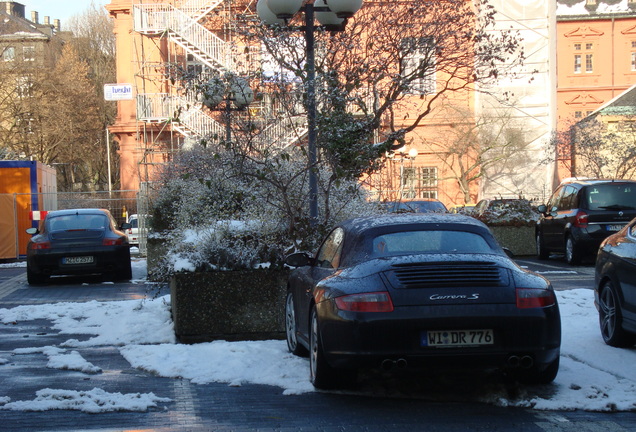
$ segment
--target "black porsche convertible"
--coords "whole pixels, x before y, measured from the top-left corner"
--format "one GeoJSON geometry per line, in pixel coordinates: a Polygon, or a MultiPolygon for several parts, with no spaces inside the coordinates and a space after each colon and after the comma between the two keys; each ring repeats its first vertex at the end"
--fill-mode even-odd
{"type": "Polygon", "coordinates": [[[348,385],[355,381],[359,368],[427,368],[431,370],[454,368],[486,370],[500,368],[513,378],[526,383],[550,383],[558,374],[561,338],[560,316],[557,300],[551,284],[544,278],[518,267],[507,255],[484,224],[470,217],[450,214],[394,214],[353,219],[342,223],[330,232],[314,256],[298,252],[287,257],[286,263],[295,268],[290,275],[285,310],[287,344],[291,353],[310,356],[310,380],[316,388],[329,389],[348,385]]]}

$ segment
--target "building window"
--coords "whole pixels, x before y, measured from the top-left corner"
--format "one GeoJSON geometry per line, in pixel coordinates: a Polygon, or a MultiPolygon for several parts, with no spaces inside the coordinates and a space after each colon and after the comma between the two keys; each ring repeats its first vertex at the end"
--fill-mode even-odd
{"type": "Polygon", "coordinates": [[[576,54],[574,57],[574,73],[581,73],[581,56],[580,54],[576,54]]]}
{"type": "Polygon", "coordinates": [[[584,65],[585,68],[585,73],[593,73],[593,53],[594,43],[576,43],[573,45],[575,53],[574,56],[574,73],[581,73],[584,65]],[[583,66],[583,59],[586,62],[583,66]]]}
{"type": "Polygon", "coordinates": [[[33,84],[29,78],[25,76],[22,76],[17,79],[16,91],[19,97],[23,98],[32,97],[33,95],[33,84]]]}
{"type": "Polygon", "coordinates": [[[632,52],[631,55],[631,69],[632,71],[636,71],[636,52],[632,52]]]}
{"type": "Polygon", "coordinates": [[[401,167],[400,172],[400,186],[399,193],[402,199],[432,198],[437,199],[438,195],[438,179],[436,167],[401,167]]]}
{"type": "Polygon", "coordinates": [[[438,174],[437,167],[420,167],[420,177],[421,185],[419,197],[423,198],[427,198],[438,199],[438,193],[437,189],[438,183],[438,174]]]}
{"type": "Polygon", "coordinates": [[[417,168],[403,168],[402,177],[402,198],[409,199],[416,198],[417,194],[416,190],[417,186],[417,179],[416,172],[417,168]]]}
{"type": "Polygon", "coordinates": [[[15,48],[13,47],[6,47],[3,52],[3,59],[5,62],[14,61],[15,59],[15,48]]]}
{"type": "Polygon", "coordinates": [[[430,38],[426,37],[420,38],[407,38],[402,40],[402,50],[403,56],[402,73],[402,77],[408,85],[407,92],[414,94],[433,94],[436,90],[436,61],[434,41],[430,38]]]}
{"type": "Polygon", "coordinates": [[[35,59],[35,47],[33,46],[24,46],[23,49],[23,60],[26,61],[34,61],[35,59]]]}
{"type": "Polygon", "coordinates": [[[582,118],[582,111],[575,111],[575,113],[574,114],[576,119],[578,119],[582,118]]]}

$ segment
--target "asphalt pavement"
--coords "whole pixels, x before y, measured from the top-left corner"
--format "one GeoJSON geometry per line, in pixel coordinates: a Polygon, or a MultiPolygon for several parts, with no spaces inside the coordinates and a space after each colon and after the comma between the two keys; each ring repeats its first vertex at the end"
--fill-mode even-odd
{"type": "MultiPolygon", "coordinates": [[[[194,384],[185,379],[165,378],[131,367],[115,346],[77,348],[84,358],[102,369],[102,373],[94,374],[47,368],[45,355],[13,355],[17,348],[58,346],[68,339],[86,340],[88,335],[60,334],[47,319],[0,324],[0,358],[9,359],[8,363],[0,365],[0,398],[9,397],[13,400],[34,400],[36,391],[45,388],[87,391],[97,387],[109,392],[134,393],[151,393],[171,400],[143,412],[112,412],[93,414],[70,410],[53,410],[38,412],[0,410],[0,431],[18,432],[97,431],[347,431],[390,431],[403,430],[426,431],[636,431],[636,416],[632,413],[545,412],[529,409],[500,407],[479,402],[473,397],[476,392],[489,386],[488,377],[468,376],[445,377],[395,376],[383,383],[376,394],[349,392],[319,392],[285,396],[278,387],[248,384],[232,387],[224,383],[194,384]],[[421,379],[417,391],[413,391],[414,379],[421,379]]],[[[169,291],[166,285],[138,283],[104,283],[99,279],[66,278],[41,287],[29,287],[24,268],[0,268],[0,308],[12,308],[21,304],[126,300],[163,295],[169,291]]],[[[589,265],[572,271],[558,262],[536,263],[531,259],[520,259],[519,264],[525,267],[541,266],[547,277],[568,277],[554,284],[560,289],[572,286],[591,287],[589,265]]]]}

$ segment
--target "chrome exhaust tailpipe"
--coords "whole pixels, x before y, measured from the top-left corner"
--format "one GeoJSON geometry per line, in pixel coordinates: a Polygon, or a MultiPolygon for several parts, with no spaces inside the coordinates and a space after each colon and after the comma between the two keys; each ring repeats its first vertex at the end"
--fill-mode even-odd
{"type": "Polygon", "coordinates": [[[531,368],[533,366],[534,362],[533,358],[530,356],[523,356],[520,361],[520,367],[527,369],[531,368]]]}
{"type": "Polygon", "coordinates": [[[407,368],[408,364],[407,360],[402,358],[401,358],[397,360],[386,359],[381,362],[381,368],[386,371],[392,370],[392,369],[396,367],[399,369],[403,369],[407,368]]]}
{"type": "Polygon", "coordinates": [[[507,361],[507,366],[511,368],[518,368],[520,365],[520,358],[517,356],[510,356],[507,361]]]}

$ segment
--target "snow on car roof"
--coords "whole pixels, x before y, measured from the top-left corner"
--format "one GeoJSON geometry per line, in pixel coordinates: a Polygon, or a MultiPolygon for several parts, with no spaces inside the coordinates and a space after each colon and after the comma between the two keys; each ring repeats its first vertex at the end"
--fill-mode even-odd
{"type": "Polygon", "coordinates": [[[483,223],[469,216],[458,214],[436,213],[409,213],[407,214],[386,214],[355,218],[344,221],[341,225],[351,231],[361,232],[370,229],[387,226],[422,224],[462,224],[474,227],[488,228],[483,223]]]}

